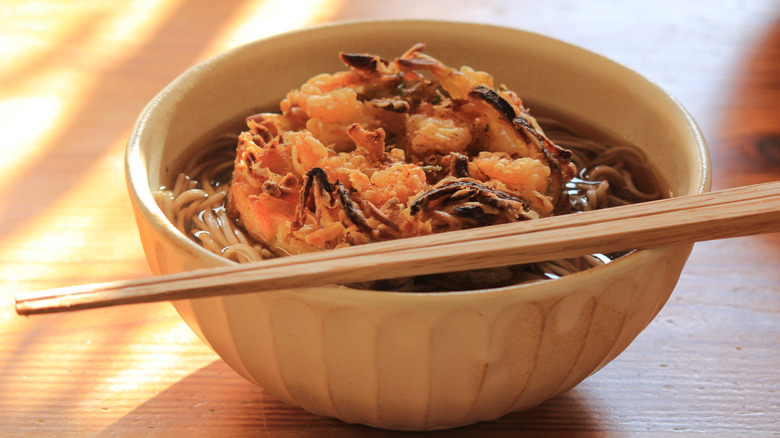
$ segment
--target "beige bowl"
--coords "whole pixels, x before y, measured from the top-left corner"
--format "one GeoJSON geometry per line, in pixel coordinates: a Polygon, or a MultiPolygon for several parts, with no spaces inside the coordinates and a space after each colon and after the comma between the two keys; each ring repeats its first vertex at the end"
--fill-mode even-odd
{"type": "MultiPolygon", "coordinates": [[[[565,392],[615,358],[644,329],[669,298],[691,249],[691,244],[635,252],[608,265],[553,281],[480,291],[422,294],[365,291],[333,286],[182,301],[172,303],[191,329],[237,372],[285,402],[315,413],[383,428],[419,430],[456,427],[527,409],[565,392]]],[[[452,66],[466,65],[492,73],[497,81],[517,91],[532,110],[552,111],[642,147],[676,196],[709,190],[709,160],[704,140],[693,120],[677,101],[638,74],[590,52],[536,34],[486,25],[422,21],[398,21],[339,24],[284,34],[245,45],[193,67],[167,87],[143,110],[129,141],[126,158],[127,180],[143,244],[151,269],[158,275],[230,263],[208,252],[182,235],[168,222],[152,198],[152,190],[170,181],[174,163],[189,147],[224,124],[260,109],[272,107],[289,91],[317,73],[344,69],[337,58],[338,51],[369,52],[393,58],[418,42],[428,43],[426,52],[452,66]]]]}

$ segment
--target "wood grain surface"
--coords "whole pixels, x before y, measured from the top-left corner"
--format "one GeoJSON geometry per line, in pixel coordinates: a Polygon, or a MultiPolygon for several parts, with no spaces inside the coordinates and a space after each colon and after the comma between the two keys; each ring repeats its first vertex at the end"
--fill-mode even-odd
{"type": "MultiPolygon", "coordinates": [[[[336,21],[383,18],[434,18],[492,23],[538,32],[598,52],[639,72],[680,100],[701,126],[711,150],[715,190],[780,179],[780,4],[777,0],[609,1],[361,1],[357,0],[211,1],[5,0],[0,7],[0,171],[0,435],[5,436],[391,436],[402,435],[319,417],[281,403],[233,372],[190,331],[167,303],[148,304],[33,317],[16,316],[13,300],[18,293],[77,284],[147,277],[149,273],[138,238],[122,174],[124,142],[143,106],[170,81],[191,65],[239,44],[287,30],[336,21]]],[[[573,390],[534,409],[486,423],[425,436],[664,436],[668,435],[771,436],[780,432],[780,233],[698,243],[669,302],[654,321],[621,356],[573,390]]]]}

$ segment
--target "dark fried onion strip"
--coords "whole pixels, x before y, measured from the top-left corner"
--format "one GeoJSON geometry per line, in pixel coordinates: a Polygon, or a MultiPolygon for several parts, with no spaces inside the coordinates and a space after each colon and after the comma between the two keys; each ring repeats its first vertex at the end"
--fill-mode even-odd
{"type": "Polygon", "coordinates": [[[327,173],[321,168],[317,167],[313,167],[305,175],[303,187],[301,191],[297,209],[291,227],[293,230],[300,229],[305,222],[306,214],[306,210],[312,211],[316,208],[313,204],[316,196],[320,196],[323,200],[330,199],[330,208],[336,208],[339,203],[348,218],[359,229],[364,232],[371,232],[371,228],[368,223],[366,218],[358,205],[349,197],[349,192],[344,185],[337,181],[334,185],[328,181],[327,173]]]}
{"type": "Polygon", "coordinates": [[[510,220],[515,221],[533,219],[535,215],[525,201],[508,193],[490,188],[471,178],[461,178],[452,180],[444,180],[426,192],[420,195],[410,206],[410,215],[416,215],[431,210],[442,211],[449,208],[453,215],[461,218],[470,219],[482,224],[489,224],[505,222],[499,218],[508,216],[510,220]]]}

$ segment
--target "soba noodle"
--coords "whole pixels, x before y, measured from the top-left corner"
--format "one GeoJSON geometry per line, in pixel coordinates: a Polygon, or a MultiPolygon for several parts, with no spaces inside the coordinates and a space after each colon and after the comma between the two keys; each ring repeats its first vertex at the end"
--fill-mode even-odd
{"type": "MultiPolygon", "coordinates": [[[[275,254],[261,244],[254,242],[227,212],[226,207],[236,150],[237,134],[226,134],[218,137],[196,153],[185,164],[171,187],[164,187],[154,193],[156,201],[169,220],[183,233],[210,251],[238,263],[255,261],[287,254],[275,254]]],[[[556,216],[663,198],[662,189],[641,151],[636,147],[595,140],[576,134],[554,119],[537,118],[549,138],[559,145],[572,151],[579,175],[565,185],[565,196],[569,201],[555,211],[556,216]]],[[[396,279],[349,285],[353,287],[383,290],[415,291],[464,290],[495,287],[524,282],[558,278],[605,264],[621,254],[594,254],[582,257],[500,268],[396,279]]]]}

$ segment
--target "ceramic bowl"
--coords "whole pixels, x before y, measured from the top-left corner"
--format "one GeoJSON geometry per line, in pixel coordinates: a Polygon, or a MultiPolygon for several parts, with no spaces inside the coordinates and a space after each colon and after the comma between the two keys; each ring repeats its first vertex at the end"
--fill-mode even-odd
{"type": "MultiPolygon", "coordinates": [[[[172,304],[192,330],[239,374],[278,399],[316,414],[388,429],[419,430],[449,428],[492,419],[532,407],[567,391],[611,361],[647,326],[669,298],[692,248],[691,244],[636,251],[605,266],[551,281],[466,292],[426,293],[376,292],[331,286],[179,301],[172,304]]],[[[419,41],[427,44],[426,52],[452,66],[466,65],[489,72],[519,94],[534,115],[548,111],[641,147],[674,196],[707,191],[710,184],[709,161],[705,143],[693,119],[675,99],[638,74],[596,54],[541,35],[489,25],[427,21],[348,22],[292,32],[253,42],[208,60],[186,71],[154,98],[142,112],[131,135],[126,154],[127,182],[145,252],[153,273],[165,274],[231,263],[204,250],[173,228],[155,203],[151,192],[171,180],[175,164],[190,147],[230,121],[273,106],[289,91],[317,73],[343,70],[337,52],[368,52],[394,58],[419,41]]]]}

